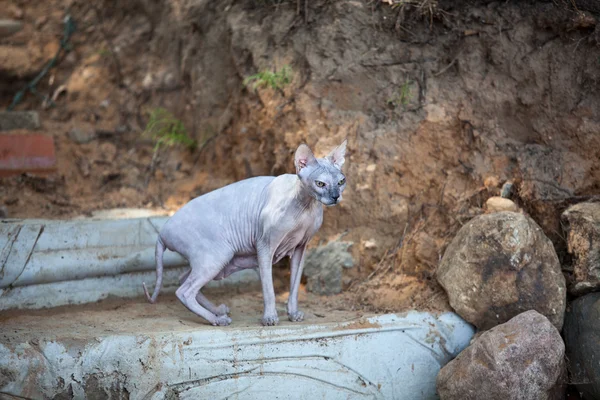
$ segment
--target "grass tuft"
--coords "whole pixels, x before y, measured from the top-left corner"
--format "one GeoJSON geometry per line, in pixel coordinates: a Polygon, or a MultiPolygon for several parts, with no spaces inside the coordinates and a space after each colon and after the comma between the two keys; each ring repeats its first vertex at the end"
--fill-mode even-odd
{"type": "Polygon", "coordinates": [[[243,81],[244,86],[247,86],[253,82],[253,89],[256,90],[261,87],[269,87],[275,90],[283,90],[283,88],[291,83],[292,77],[292,73],[291,68],[286,64],[280,71],[274,72],[266,70],[250,76],[243,81]]]}
{"type": "Polygon", "coordinates": [[[178,145],[182,145],[193,150],[197,145],[196,141],[189,137],[187,130],[181,121],[173,116],[174,115],[164,108],[156,108],[151,111],[149,121],[144,131],[144,135],[151,137],[155,144],[154,151],[156,152],[162,146],[172,147],[178,145]]]}

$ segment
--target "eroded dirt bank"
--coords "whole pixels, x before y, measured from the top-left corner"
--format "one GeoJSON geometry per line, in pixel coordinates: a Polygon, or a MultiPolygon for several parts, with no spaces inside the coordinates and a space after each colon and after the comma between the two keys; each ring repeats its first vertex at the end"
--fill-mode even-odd
{"type": "Polygon", "coordinates": [[[0,195],[10,217],[66,217],[117,206],[152,207],[175,210],[189,199],[230,182],[252,176],[290,172],[295,147],[305,141],[320,154],[348,137],[349,149],[345,167],[349,183],[342,206],[327,209],[324,226],[313,245],[346,232],[344,240],[352,241],[357,267],[346,272],[345,286],[355,288],[368,276],[370,283],[362,296],[377,308],[387,309],[416,296],[423,307],[444,297],[431,277],[445,247],[462,223],[483,212],[484,200],[499,193],[503,182],[515,182],[513,199],[539,222],[562,256],[565,247],[559,216],[566,206],[594,194],[599,189],[600,117],[600,38],[595,3],[578,1],[579,10],[561,2],[426,2],[403,7],[359,1],[314,1],[298,10],[296,2],[246,1],[130,1],[123,5],[60,0],[31,5],[24,1],[0,1],[0,8],[24,21],[25,30],[3,41],[1,50],[14,52],[13,63],[0,67],[2,106],[9,104],[15,91],[34,76],[57,48],[67,6],[78,25],[72,51],[37,89],[50,95],[63,85],[54,107],[42,111],[39,99],[30,95],[16,108],[41,110],[43,130],[57,138],[59,173],[48,179],[18,177],[2,180],[0,195]],[[141,136],[149,110],[160,106],[174,112],[201,145],[195,152],[176,149],[164,152],[148,188],[144,186],[152,156],[152,145],[141,136]],[[244,79],[262,70],[280,70],[285,65],[291,66],[293,80],[281,90],[245,88],[244,79]],[[74,128],[90,135],[89,141],[68,138],[74,128]]]}

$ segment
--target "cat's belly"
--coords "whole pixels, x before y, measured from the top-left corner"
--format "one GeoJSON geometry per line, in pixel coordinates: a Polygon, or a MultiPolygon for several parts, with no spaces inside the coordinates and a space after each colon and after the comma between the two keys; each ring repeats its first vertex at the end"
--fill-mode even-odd
{"type": "MultiPolygon", "coordinates": [[[[307,242],[307,236],[308,232],[302,230],[299,230],[288,233],[282,241],[275,251],[272,264],[275,264],[287,256],[291,257],[295,249],[307,242]]],[[[258,260],[256,254],[247,254],[243,255],[236,255],[221,271],[213,280],[221,280],[236,272],[246,269],[251,269],[258,268],[258,260]]]]}
{"type": "Polygon", "coordinates": [[[229,264],[225,266],[217,276],[212,279],[217,280],[221,280],[236,272],[246,269],[253,269],[258,267],[258,261],[256,255],[237,255],[231,260],[229,264]]]}

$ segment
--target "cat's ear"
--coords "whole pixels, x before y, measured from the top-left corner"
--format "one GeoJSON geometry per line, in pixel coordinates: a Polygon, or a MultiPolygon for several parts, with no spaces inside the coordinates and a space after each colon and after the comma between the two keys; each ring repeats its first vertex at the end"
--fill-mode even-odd
{"type": "Polygon", "coordinates": [[[314,165],[317,161],[313,153],[309,147],[305,144],[301,144],[297,149],[295,153],[295,161],[296,173],[298,173],[304,168],[310,165],[314,165]]]}
{"type": "Polygon", "coordinates": [[[345,161],[345,155],[347,143],[347,140],[344,140],[340,145],[331,151],[327,157],[328,160],[332,162],[332,163],[336,168],[341,169],[345,161]]]}

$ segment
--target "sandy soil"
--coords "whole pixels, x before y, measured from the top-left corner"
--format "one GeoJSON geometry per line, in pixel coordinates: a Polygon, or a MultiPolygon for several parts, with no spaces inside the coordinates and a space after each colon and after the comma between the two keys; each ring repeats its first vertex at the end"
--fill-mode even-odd
{"type": "MultiPolygon", "coordinates": [[[[225,303],[230,307],[233,323],[227,327],[213,327],[187,310],[174,295],[161,296],[156,304],[150,304],[142,298],[131,300],[112,299],[91,305],[59,307],[50,310],[36,311],[14,311],[0,313],[0,342],[6,343],[36,339],[86,339],[107,335],[146,333],[158,333],[205,329],[238,329],[248,327],[259,328],[262,314],[262,294],[258,291],[239,293],[216,293],[207,291],[206,295],[217,304],[225,303]]],[[[366,315],[362,310],[352,311],[341,297],[324,298],[304,293],[301,299],[301,308],[305,313],[305,321],[300,324],[326,323],[357,320],[366,315]]],[[[286,319],[284,299],[279,298],[277,306],[281,326],[293,324],[286,319]]]]}

